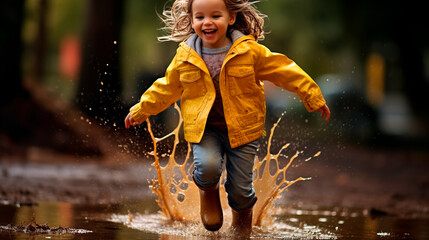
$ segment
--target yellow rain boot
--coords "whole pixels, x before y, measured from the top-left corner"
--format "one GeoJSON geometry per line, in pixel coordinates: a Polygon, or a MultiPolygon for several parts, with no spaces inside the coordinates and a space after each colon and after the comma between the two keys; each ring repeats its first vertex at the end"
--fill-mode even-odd
{"type": "MultiPolygon", "coordinates": [[[[196,184],[199,189],[200,195],[200,209],[201,219],[204,226],[207,230],[211,231],[215,231],[219,230],[222,226],[223,222],[223,214],[221,206],[220,198],[219,193],[219,182],[217,184],[209,188],[205,188],[201,187],[196,184]]],[[[195,179],[194,182],[195,184],[195,179]]]]}
{"type": "Polygon", "coordinates": [[[242,210],[236,210],[232,208],[231,207],[232,213],[232,222],[231,227],[234,232],[240,235],[246,236],[250,236],[252,229],[252,228],[252,227],[253,205],[252,207],[242,210]]]}

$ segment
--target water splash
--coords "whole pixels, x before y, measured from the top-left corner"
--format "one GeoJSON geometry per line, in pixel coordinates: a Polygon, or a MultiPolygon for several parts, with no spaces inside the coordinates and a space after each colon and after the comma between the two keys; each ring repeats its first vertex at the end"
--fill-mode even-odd
{"type": "MultiPolygon", "coordinates": [[[[199,194],[198,189],[192,181],[191,173],[193,169],[193,165],[190,160],[191,152],[190,144],[188,144],[188,149],[185,160],[181,165],[175,159],[176,148],[179,143],[179,131],[183,121],[179,107],[176,103],[174,107],[177,111],[179,115],[179,121],[175,129],[170,133],[162,137],[155,137],[151,127],[150,121],[146,120],[149,132],[153,142],[154,148],[151,154],[155,159],[153,164],[157,173],[157,178],[151,180],[150,188],[158,197],[157,202],[163,214],[167,219],[175,221],[194,222],[200,222],[199,209],[199,194]],[[174,145],[166,165],[161,167],[159,156],[157,149],[157,144],[162,141],[174,136],[174,145]]],[[[281,169],[279,165],[279,158],[282,152],[288,148],[289,144],[284,145],[276,154],[271,154],[271,144],[275,129],[281,120],[281,116],[271,129],[266,153],[265,157],[261,160],[257,157],[254,165],[254,187],[258,200],[255,205],[253,211],[254,216],[253,221],[253,226],[267,226],[274,223],[274,219],[272,216],[276,212],[273,205],[275,199],[280,198],[282,192],[296,182],[310,179],[301,177],[290,181],[286,178],[286,172],[290,165],[298,156],[301,152],[297,152],[290,159],[286,166],[281,169]],[[273,175],[270,172],[271,161],[275,161],[276,171],[273,175]],[[273,186],[268,189],[267,186],[273,186]]],[[[225,190],[222,184],[220,188],[221,201],[226,221],[231,218],[225,190]]],[[[313,156],[315,157],[320,156],[320,151],[313,156]]],[[[225,174],[223,174],[222,177],[224,183],[225,174]]]]}
{"type": "MultiPolygon", "coordinates": [[[[207,231],[201,224],[193,222],[175,221],[171,221],[164,216],[157,214],[134,214],[131,222],[129,215],[119,214],[113,214],[109,220],[113,222],[120,223],[130,228],[142,231],[161,235],[160,239],[241,239],[235,233],[228,228],[222,227],[219,231],[215,232],[207,231]]],[[[300,227],[293,226],[282,222],[276,222],[269,226],[253,226],[252,233],[249,239],[337,239],[336,235],[319,228],[318,226],[304,224],[300,227]]]]}
{"type": "Polygon", "coordinates": [[[183,121],[180,110],[177,104],[175,104],[175,108],[178,112],[180,117],[177,127],[170,133],[163,137],[159,138],[155,137],[151,127],[150,121],[146,120],[149,132],[153,142],[154,148],[151,154],[155,159],[154,163],[152,164],[156,170],[158,178],[150,180],[152,181],[150,188],[158,197],[157,202],[162,211],[163,214],[169,219],[177,221],[184,221],[195,222],[198,218],[198,211],[190,211],[194,205],[195,206],[199,205],[199,198],[197,186],[191,183],[189,170],[191,169],[187,163],[190,159],[191,148],[189,143],[187,154],[184,163],[178,164],[175,159],[176,148],[179,143],[179,131],[183,121]],[[174,135],[174,145],[166,166],[162,167],[158,156],[157,147],[157,143],[170,137],[174,135]]]}

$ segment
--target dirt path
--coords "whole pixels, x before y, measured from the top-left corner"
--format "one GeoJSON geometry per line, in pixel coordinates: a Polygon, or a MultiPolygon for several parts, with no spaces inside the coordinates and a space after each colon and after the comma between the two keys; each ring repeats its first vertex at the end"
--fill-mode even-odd
{"type": "Polygon", "coordinates": [[[73,163],[69,162],[65,163],[15,162],[2,162],[0,165],[1,172],[0,181],[0,201],[4,204],[33,204],[40,200],[53,201],[61,201],[75,203],[91,203],[95,204],[123,202],[124,200],[148,197],[150,193],[148,186],[147,179],[153,177],[153,174],[148,171],[149,163],[122,165],[118,165],[94,163],[73,163]]]}

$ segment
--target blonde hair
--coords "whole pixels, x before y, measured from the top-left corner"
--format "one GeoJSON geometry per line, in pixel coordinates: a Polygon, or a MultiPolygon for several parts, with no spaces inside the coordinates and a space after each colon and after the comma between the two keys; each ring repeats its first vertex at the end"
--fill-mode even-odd
{"type": "MultiPolygon", "coordinates": [[[[171,8],[171,9],[164,7],[163,14],[159,16],[166,26],[161,29],[167,32],[167,34],[158,38],[159,41],[173,41],[180,42],[185,40],[191,36],[194,32],[192,28],[192,6],[193,0],[175,0],[171,8]]],[[[232,13],[237,13],[235,23],[229,28],[238,30],[247,35],[253,35],[257,39],[264,40],[264,20],[267,16],[258,11],[253,5],[253,4],[259,1],[237,0],[223,0],[227,9],[232,13]]]]}

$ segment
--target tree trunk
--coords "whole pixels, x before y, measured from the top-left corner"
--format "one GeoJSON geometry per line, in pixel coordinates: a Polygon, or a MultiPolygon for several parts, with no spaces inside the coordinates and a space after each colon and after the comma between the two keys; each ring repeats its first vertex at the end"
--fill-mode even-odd
{"type": "Polygon", "coordinates": [[[77,104],[80,110],[102,122],[110,126],[115,122],[123,118],[123,107],[120,99],[121,89],[121,85],[119,59],[119,50],[123,9],[123,1],[117,0],[90,0],[84,28],[82,51],[82,67],[76,97],[77,104]]]}
{"type": "Polygon", "coordinates": [[[49,7],[48,4],[48,0],[39,0],[39,14],[37,34],[36,41],[36,45],[33,69],[34,73],[34,78],[37,84],[42,82],[45,67],[46,46],[47,34],[47,19],[49,7]]]}
{"type": "Polygon", "coordinates": [[[22,81],[21,65],[22,45],[21,34],[22,26],[22,22],[24,14],[24,0],[15,0],[13,1],[1,1],[0,6],[0,51],[2,56],[0,62],[0,79],[2,83],[2,87],[0,87],[0,105],[2,109],[10,103],[14,98],[27,96],[26,92],[23,88],[22,81]]]}

